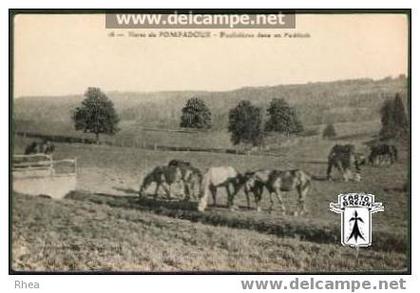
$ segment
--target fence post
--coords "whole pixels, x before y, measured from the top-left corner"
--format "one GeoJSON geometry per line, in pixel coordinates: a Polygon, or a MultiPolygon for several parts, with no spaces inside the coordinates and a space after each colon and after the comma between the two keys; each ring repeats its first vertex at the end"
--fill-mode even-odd
{"type": "Polygon", "coordinates": [[[74,160],[74,166],[75,170],[74,171],[77,177],[77,170],[78,172],[77,165],[77,157],[75,157],[74,160]]]}

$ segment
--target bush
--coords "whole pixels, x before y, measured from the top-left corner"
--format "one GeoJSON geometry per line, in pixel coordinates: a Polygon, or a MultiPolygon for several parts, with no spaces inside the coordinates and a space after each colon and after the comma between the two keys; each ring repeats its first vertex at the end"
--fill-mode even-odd
{"type": "Polygon", "coordinates": [[[323,132],[323,138],[327,138],[328,139],[333,138],[337,136],[335,128],[333,124],[331,123],[329,124],[325,127],[325,128],[323,132]]]}

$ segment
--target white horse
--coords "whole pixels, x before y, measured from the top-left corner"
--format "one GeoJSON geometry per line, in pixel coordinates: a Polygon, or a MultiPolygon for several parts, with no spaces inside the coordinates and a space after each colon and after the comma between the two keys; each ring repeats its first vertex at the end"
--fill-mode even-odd
{"type": "Polygon", "coordinates": [[[216,205],[217,188],[222,187],[226,188],[226,190],[228,197],[228,206],[232,209],[234,208],[233,203],[233,199],[236,193],[238,192],[242,182],[242,175],[232,167],[228,166],[221,167],[210,167],[204,175],[202,181],[201,186],[201,190],[200,194],[201,198],[198,207],[198,211],[204,211],[208,204],[208,198],[210,193],[213,198],[213,204],[216,205]]]}

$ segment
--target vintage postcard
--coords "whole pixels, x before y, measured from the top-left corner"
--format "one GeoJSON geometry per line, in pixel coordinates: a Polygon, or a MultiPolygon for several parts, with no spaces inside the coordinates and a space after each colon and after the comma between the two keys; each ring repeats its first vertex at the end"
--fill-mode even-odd
{"type": "Polygon", "coordinates": [[[37,272],[47,273],[246,273],[323,274],[350,273],[409,274],[411,270],[411,183],[410,10],[306,10],[286,11],[126,10],[11,10],[10,15],[11,37],[10,126],[11,147],[10,160],[10,272],[14,274],[37,272]]]}

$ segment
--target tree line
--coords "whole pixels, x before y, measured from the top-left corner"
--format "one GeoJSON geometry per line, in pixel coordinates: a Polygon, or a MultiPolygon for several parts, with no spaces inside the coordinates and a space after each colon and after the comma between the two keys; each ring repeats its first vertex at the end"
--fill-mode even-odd
{"type": "MultiPolygon", "coordinates": [[[[304,128],[294,107],[290,105],[283,98],[273,98],[264,114],[263,108],[252,104],[250,100],[243,100],[230,110],[227,128],[231,135],[231,141],[233,145],[242,144],[256,146],[263,144],[265,132],[275,132],[288,136],[301,134],[304,128]]],[[[80,106],[75,108],[72,114],[75,129],[81,131],[94,134],[98,143],[100,134],[114,135],[120,130],[118,126],[120,119],[110,98],[98,88],[89,87],[84,95],[85,99],[81,102],[80,106]]],[[[395,98],[386,100],[381,109],[381,116],[382,128],[379,136],[384,139],[408,137],[409,131],[409,123],[401,95],[397,94],[395,98]]],[[[211,111],[203,100],[197,97],[189,98],[181,111],[180,128],[210,129],[213,123],[211,111]]],[[[337,134],[333,124],[329,122],[323,132],[323,138],[334,138],[337,134]]]]}

